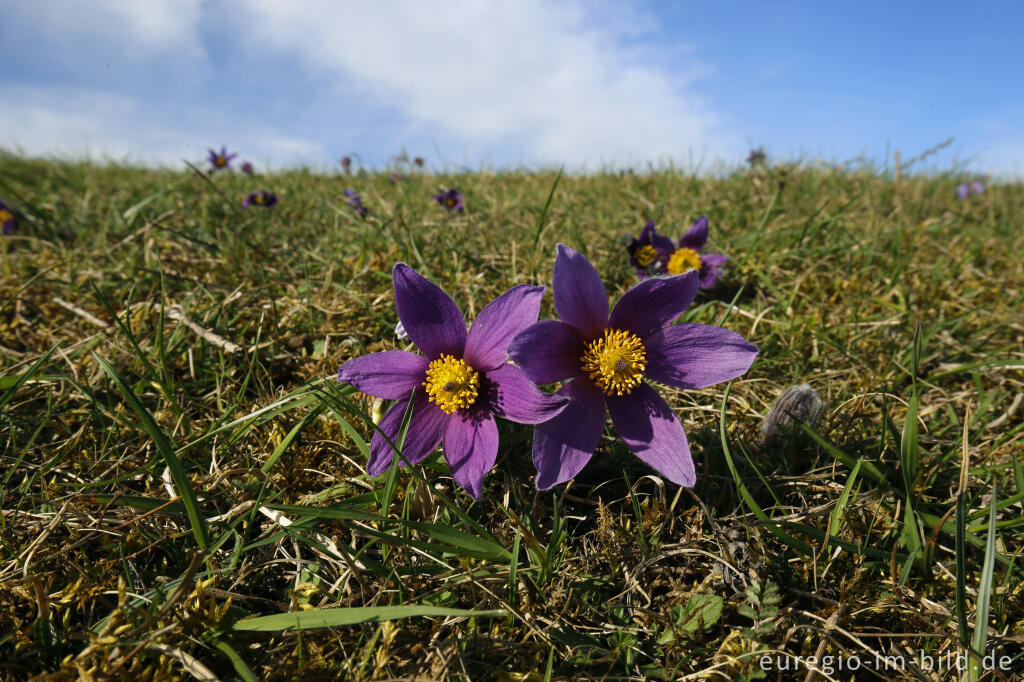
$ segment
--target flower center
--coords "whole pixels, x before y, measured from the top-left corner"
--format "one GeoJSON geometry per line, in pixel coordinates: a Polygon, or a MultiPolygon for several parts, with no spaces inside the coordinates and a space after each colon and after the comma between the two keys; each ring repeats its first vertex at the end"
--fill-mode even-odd
{"type": "Polygon", "coordinates": [[[701,262],[699,253],[689,248],[680,248],[673,253],[668,262],[666,268],[669,274],[675,275],[684,273],[691,269],[700,269],[701,262]]]}
{"type": "Polygon", "coordinates": [[[263,204],[264,202],[264,195],[260,194],[256,194],[254,198],[255,203],[259,204],[263,204]]]}
{"type": "Polygon", "coordinates": [[[10,220],[13,220],[15,216],[7,210],[0,209],[0,226],[10,220]]]}
{"type": "Polygon", "coordinates": [[[603,337],[586,343],[584,353],[581,359],[581,368],[606,395],[622,395],[627,394],[642,381],[646,367],[646,353],[640,338],[635,334],[624,330],[605,329],[603,337]]]}
{"type": "Polygon", "coordinates": [[[479,374],[462,360],[443,353],[438,359],[431,362],[427,368],[425,385],[430,401],[437,404],[440,409],[449,414],[470,407],[476,401],[479,385],[479,374]]]}
{"type": "Polygon", "coordinates": [[[219,167],[221,167],[225,166],[227,162],[226,158],[222,157],[216,157],[215,161],[215,165],[219,167]]]}
{"type": "Polygon", "coordinates": [[[444,201],[445,201],[445,205],[449,208],[451,208],[455,206],[456,202],[455,198],[451,197],[446,197],[444,201]]]}
{"type": "Polygon", "coordinates": [[[653,246],[649,245],[643,245],[634,251],[633,258],[641,268],[645,268],[657,259],[659,254],[653,246]]]}

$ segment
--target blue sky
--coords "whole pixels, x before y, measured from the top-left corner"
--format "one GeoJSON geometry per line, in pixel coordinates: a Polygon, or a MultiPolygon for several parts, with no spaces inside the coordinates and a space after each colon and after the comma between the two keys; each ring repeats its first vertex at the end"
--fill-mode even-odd
{"type": "Polygon", "coordinates": [[[34,0],[0,0],[0,147],[37,155],[106,158],[181,167],[182,159],[201,162],[208,147],[225,145],[264,168],[336,166],[339,157],[351,153],[369,167],[382,168],[403,149],[439,169],[565,166],[573,170],[669,163],[708,170],[740,164],[750,148],[763,145],[772,159],[841,162],[863,158],[882,166],[893,149],[907,159],[952,136],[956,142],[924,163],[924,168],[1024,177],[1024,37],[1024,4],[1015,2],[943,3],[700,2],[464,1],[331,2],[318,0],[34,0]]]}

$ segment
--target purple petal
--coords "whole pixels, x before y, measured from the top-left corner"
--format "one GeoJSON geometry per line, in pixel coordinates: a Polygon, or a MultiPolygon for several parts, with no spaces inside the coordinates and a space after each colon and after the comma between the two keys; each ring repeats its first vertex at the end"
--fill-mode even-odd
{"type": "Polygon", "coordinates": [[[663,235],[658,234],[653,221],[648,221],[641,233],[639,241],[643,243],[649,243],[658,251],[659,255],[663,257],[670,256],[676,249],[675,245],[670,238],[663,235]]]}
{"type": "Polygon", "coordinates": [[[592,264],[581,253],[559,243],[553,271],[553,293],[556,312],[562,320],[580,330],[585,337],[592,338],[599,336],[605,327],[608,317],[608,302],[606,290],[598,273],[592,264]]]}
{"type": "Polygon", "coordinates": [[[669,277],[644,279],[629,289],[615,305],[608,324],[611,328],[631,331],[643,339],[671,322],[681,315],[694,299],[698,290],[698,271],[690,271],[684,274],[669,277]]]}
{"type": "Polygon", "coordinates": [[[413,389],[421,385],[425,379],[425,373],[429,363],[425,357],[401,350],[391,350],[353,358],[340,366],[338,372],[338,380],[351,384],[366,394],[385,399],[397,399],[407,397],[413,389]]]}
{"type": "Polygon", "coordinates": [[[568,397],[571,401],[559,415],[537,426],[534,432],[533,459],[538,471],[536,486],[542,490],[547,490],[576,476],[591,458],[601,438],[605,419],[604,396],[588,379],[580,377],[563,386],[556,394],[568,397]]]}
{"type": "Polygon", "coordinates": [[[483,478],[494,466],[498,449],[498,430],[494,417],[484,410],[473,410],[467,414],[460,412],[452,414],[444,434],[444,455],[455,481],[477,499],[481,499],[483,478]]]}
{"type": "Polygon", "coordinates": [[[701,254],[701,267],[699,273],[699,282],[700,288],[705,289],[711,288],[715,284],[720,273],[721,267],[729,258],[723,254],[714,253],[716,254],[701,254]]]}
{"type": "Polygon", "coordinates": [[[457,358],[462,358],[467,336],[464,318],[453,300],[437,286],[417,273],[405,263],[398,263],[393,271],[395,302],[399,318],[410,338],[429,360],[437,359],[441,354],[449,354],[457,358]]]}
{"type": "Polygon", "coordinates": [[[509,357],[519,366],[530,380],[539,383],[550,383],[574,377],[581,373],[580,362],[584,347],[584,340],[577,329],[564,322],[555,320],[544,320],[530,326],[514,338],[508,348],[509,357]]]}
{"type": "Polygon", "coordinates": [[[631,451],[670,481],[686,487],[692,487],[696,481],[694,465],[684,430],[676,415],[654,389],[643,382],[625,396],[609,396],[606,403],[619,436],[631,451]]]}
{"type": "Polygon", "coordinates": [[[543,296],[546,288],[541,286],[518,285],[503,293],[488,304],[479,314],[468,332],[463,359],[472,367],[479,370],[487,370],[498,367],[506,362],[508,357],[507,349],[513,337],[537,321],[543,296]]]}
{"type": "Polygon", "coordinates": [[[568,403],[568,399],[563,396],[541,392],[525,375],[520,368],[507,364],[484,374],[491,388],[486,395],[487,405],[496,415],[515,422],[527,424],[537,424],[547,421],[562,412],[568,403]]]}
{"type": "MultiPolygon", "coordinates": [[[[405,461],[400,460],[400,465],[405,466],[406,462],[416,464],[436,449],[440,442],[450,416],[429,401],[425,393],[417,393],[414,402],[413,410],[402,451],[405,461]]],[[[392,461],[392,448],[380,433],[375,431],[371,442],[370,455],[367,471],[372,476],[377,476],[389,469],[392,461]]],[[[403,418],[409,401],[405,399],[396,402],[387,412],[378,426],[397,447],[403,418]]]]}
{"type": "Polygon", "coordinates": [[[747,371],[758,353],[758,348],[750,344],[736,332],[715,326],[690,323],[668,326],[646,339],[647,362],[646,375],[657,382],[680,388],[701,388],[739,377],[747,371]]]}
{"type": "Polygon", "coordinates": [[[680,248],[689,248],[699,252],[704,248],[708,235],[708,220],[706,216],[701,216],[681,238],[679,244],[680,248]]]}

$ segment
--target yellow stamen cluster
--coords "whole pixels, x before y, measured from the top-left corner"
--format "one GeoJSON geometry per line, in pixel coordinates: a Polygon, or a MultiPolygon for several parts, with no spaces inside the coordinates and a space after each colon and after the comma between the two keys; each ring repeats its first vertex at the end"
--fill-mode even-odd
{"type": "Polygon", "coordinates": [[[700,269],[701,265],[700,256],[698,252],[688,248],[680,248],[673,253],[668,262],[666,268],[669,274],[675,275],[684,273],[692,269],[700,269]]]}
{"type": "Polygon", "coordinates": [[[445,205],[449,208],[450,208],[454,207],[456,203],[456,199],[450,196],[445,198],[445,205]]]}
{"type": "Polygon", "coordinates": [[[215,165],[219,167],[224,167],[227,163],[227,159],[224,157],[218,156],[215,160],[215,165]]]}
{"type": "Polygon", "coordinates": [[[264,195],[262,194],[256,194],[254,198],[254,202],[257,204],[262,205],[264,202],[264,195]]]}
{"type": "Polygon", "coordinates": [[[643,245],[637,249],[633,254],[633,258],[641,268],[645,268],[657,259],[659,255],[656,249],[650,245],[643,245]]]}
{"type": "Polygon", "coordinates": [[[646,352],[641,340],[637,335],[627,331],[611,329],[606,329],[602,337],[586,343],[584,353],[581,358],[581,368],[606,395],[625,395],[642,382],[646,365],[646,352]]]}
{"type": "Polygon", "coordinates": [[[440,409],[449,414],[470,407],[476,401],[479,387],[479,374],[462,360],[451,355],[443,354],[437,359],[431,362],[427,368],[425,386],[429,397],[429,401],[435,403],[440,409]]]}
{"type": "Polygon", "coordinates": [[[9,220],[13,219],[15,216],[7,210],[0,209],[0,225],[1,225],[9,220]]]}

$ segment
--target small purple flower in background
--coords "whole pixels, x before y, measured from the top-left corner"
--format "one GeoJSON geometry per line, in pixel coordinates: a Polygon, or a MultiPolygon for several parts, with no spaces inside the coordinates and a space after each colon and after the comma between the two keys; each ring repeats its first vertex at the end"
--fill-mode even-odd
{"type": "Polygon", "coordinates": [[[463,199],[463,194],[453,188],[446,191],[442,189],[441,193],[437,195],[432,195],[432,199],[436,201],[449,211],[463,212],[464,208],[463,199]]]}
{"type": "Polygon", "coordinates": [[[346,174],[350,172],[351,164],[351,158],[348,156],[343,156],[340,161],[341,166],[343,170],[346,174]]]}
{"type": "Polygon", "coordinates": [[[6,205],[3,201],[0,201],[0,229],[3,235],[11,235],[17,226],[17,217],[6,205]]]}
{"type": "Polygon", "coordinates": [[[254,167],[252,163],[248,161],[242,163],[240,168],[242,172],[248,175],[252,175],[254,172],[254,167]]]}
{"type": "Polygon", "coordinates": [[[654,275],[678,275],[693,269],[699,270],[699,288],[706,289],[712,287],[716,282],[723,264],[729,259],[726,255],[715,253],[702,254],[708,235],[708,221],[706,216],[701,216],[680,239],[678,247],[669,239],[657,233],[653,221],[649,221],[645,226],[639,238],[635,239],[627,246],[630,262],[641,279],[654,275]]]}
{"type": "Polygon", "coordinates": [[[647,221],[639,237],[631,240],[627,247],[630,263],[636,270],[638,277],[643,278],[649,274],[664,273],[666,263],[675,250],[672,240],[656,232],[654,221],[647,221]]]}
{"type": "Polygon", "coordinates": [[[362,197],[353,190],[354,189],[349,188],[344,191],[344,193],[349,199],[348,203],[361,218],[365,218],[368,213],[368,208],[362,204],[362,197]]]}
{"type": "Polygon", "coordinates": [[[670,481],[689,487],[697,480],[684,429],[672,409],[644,379],[679,388],[701,388],[742,376],[755,359],[758,349],[730,330],[702,324],[670,324],[692,303],[698,290],[698,274],[694,271],[680,276],[644,279],[626,292],[609,314],[606,290],[597,271],[583,255],[559,243],[553,274],[554,306],[561,319],[536,322],[514,338],[507,352],[529,380],[539,384],[570,380],[555,393],[571,400],[563,412],[535,428],[532,458],[538,470],[537,487],[543,491],[577,476],[592,456],[603,433],[606,406],[621,439],[631,451],[670,481]]]}
{"type": "Polygon", "coordinates": [[[964,182],[959,184],[956,189],[957,195],[960,200],[965,200],[972,194],[981,194],[985,192],[985,187],[983,183],[979,181],[974,181],[970,183],[964,182]]]}
{"type": "Polygon", "coordinates": [[[748,164],[752,167],[762,166],[766,160],[766,155],[763,146],[751,150],[746,160],[748,164]]]}
{"type": "Polygon", "coordinates": [[[214,171],[230,168],[230,163],[238,154],[228,154],[226,146],[222,146],[220,153],[210,148],[209,151],[208,159],[213,172],[214,171]]]}
{"type": "Polygon", "coordinates": [[[398,184],[401,178],[400,177],[397,173],[391,173],[390,176],[390,180],[392,184],[398,184]]]}
{"type": "Polygon", "coordinates": [[[413,160],[414,165],[421,168],[423,167],[425,162],[423,158],[418,156],[416,156],[413,160]]]}
{"type": "Polygon", "coordinates": [[[397,401],[382,419],[372,439],[367,470],[372,477],[386,472],[392,463],[392,449],[383,435],[397,445],[404,416],[412,400],[411,417],[402,450],[404,463],[417,464],[441,445],[455,481],[478,500],[482,494],[482,480],[496,462],[499,441],[495,415],[518,423],[535,424],[551,419],[565,409],[566,398],[541,392],[517,367],[507,363],[507,347],[512,338],[537,320],[545,287],[518,285],[506,291],[483,308],[468,332],[461,311],[446,293],[402,262],[393,269],[395,303],[401,326],[423,356],[401,350],[386,351],[351,359],[338,369],[338,380],[351,384],[368,395],[397,401]]]}
{"type": "Polygon", "coordinates": [[[261,189],[253,192],[244,198],[242,203],[244,207],[257,206],[267,208],[271,208],[277,204],[279,200],[278,196],[265,190],[261,189]]]}

